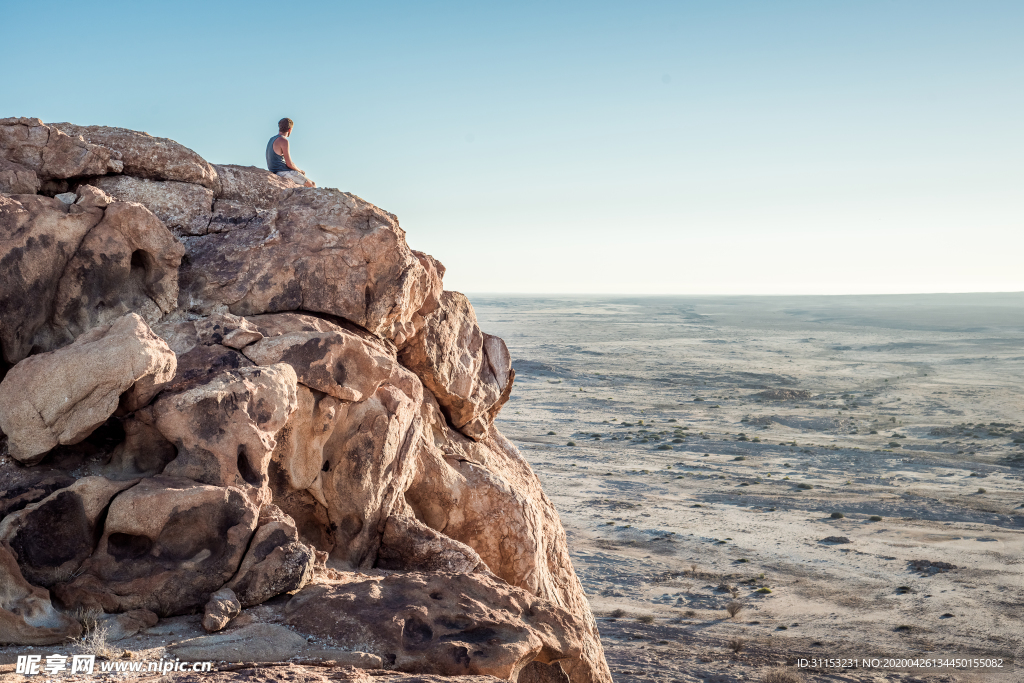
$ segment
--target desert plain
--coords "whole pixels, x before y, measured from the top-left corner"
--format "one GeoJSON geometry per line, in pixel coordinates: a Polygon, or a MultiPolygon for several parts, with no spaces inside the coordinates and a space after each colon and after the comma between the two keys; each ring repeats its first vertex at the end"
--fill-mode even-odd
{"type": "Polygon", "coordinates": [[[497,423],[537,471],[567,530],[572,559],[596,614],[615,681],[759,681],[775,667],[800,674],[807,681],[1024,681],[1024,651],[1024,294],[966,294],[844,297],[719,297],[471,296],[483,330],[504,337],[515,362],[516,386],[497,423]],[[1001,668],[907,667],[905,660],[1000,659],[1001,668]],[[828,659],[859,660],[859,667],[813,663],[828,659]]]}

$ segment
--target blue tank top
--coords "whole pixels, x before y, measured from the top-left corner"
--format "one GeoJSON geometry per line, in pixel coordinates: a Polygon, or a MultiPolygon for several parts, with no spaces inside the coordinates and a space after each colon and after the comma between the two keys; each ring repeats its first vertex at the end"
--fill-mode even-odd
{"type": "Polygon", "coordinates": [[[273,146],[275,142],[282,135],[276,135],[270,139],[267,146],[266,153],[267,166],[270,172],[277,173],[290,170],[287,165],[284,156],[275,152],[273,146]]]}

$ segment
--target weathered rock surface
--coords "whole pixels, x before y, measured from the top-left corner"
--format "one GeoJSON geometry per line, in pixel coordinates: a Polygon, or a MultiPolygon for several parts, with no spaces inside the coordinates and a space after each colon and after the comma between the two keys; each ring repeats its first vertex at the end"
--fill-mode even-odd
{"type": "Polygon", "coordinates": [[[92,178],[89,182],[120,201],[140,203],[148,209],[176,235],[202,235],[207,233],[213,212],[214,192],[200,185],[175,181],[156,181],[125,175],[92,178]]]}
{"type": "MultiPolygon", "coordinates": [[[[217,175],[213,167],[195,152],[170,139],[155,137],[143,132],[114,127],[100,126],[82,126],[64,122],[48,124],[51,130],[56,129],[74,137],[81,136],[87,144],[98,146],[115,152],[123,163],[123,170],[118,168],[115,172],[147,179],[177,181],[201,185],[211,189],[217,189],[217,175]]],[[[91,175],[103,175],[104,170],[91,175]]],[[[79,177],[88,173],[74,173],[79,177]]]]}
{"type": "Polygon", "coordinates": [[[44,179],[62,179],[90,175],[103,175],[109,172],[119,173],[124,169],[118,154],[108,147],[87,142],[79,138],[77,133],[72,134],[44,124],[38,119],[21,117],[0,119],[0,157],[29,169],[44,179]]]}
{"type": "Polygon", "coordinates": [[[509,353],[502,339],[482,333],[468,299],[460,293],[445,291],[441,296],[438,308],[425,316],[423,329],[405,343],[400,354],[401,363],[416,373],[438,401],[450,422],[469,437],[482,439],[494,417],[509,397],[514,377],[509,353]]]}
{"type": "MultiPolygon", "coordinates": [[[[497,680],[473,672],[533,682],[611,683],[595,623],[572,567],[559,518],[527,463],[492,423],[513,388],[514,373],[505,343],[481,331],[467,297],[443,290],[444,266],[426,253],[410,250],[396,217],[348,193],[296,186],[258,168],[211,165],[178,143],[123,129],[0,119],[0,188],[21,191],[0,195],[0,446],[19,460],[0,459],[0,545],[7,543],[13,588],[0,586],[0,632],[26,644],[76,631],[28,581],[51,587],[65,609],[101,610],[111,632],[130,634],[157,618],[203,610],[207,629],[223,629],[243,606],[265,605],[237,617],[228,632],[179,646],[197,659],[283,659],[296,652],[421,673],[388,678],[428,682],[437,672],[467,680],[497,680]],[[296,633],[252,622],[279,609],[269,598],[294,592],[289,618],[326,642],[312,649],[296,633]],[[110,330],[131,320],[135,342],[113,343],[110,330]]],[[[359,669],[335,670],[334,678],[360,679],[359,669]]]]}
{"type": "Polygon", "coordinates": [[[222,630],[230,621],[241,613],[242,607],[235,593],[229,588],[223,588],[212,594],[204,609],[204,616],[202,622],[203,628],[208,632],[214,632],[222,630]]]}
{"type": "Polygon", "coordinates": [[[544,662],[579,659],[583,631],[575,618],[566,611],[485,574],[453,574],[437,572],[400,574],[384,577],[353,577],[352,582],[334,586],[318,585],[305,588],[286,606],[287,623],[304,633],[331,640],[340,645],[377,654],[395,670],[446,675],[486,674],[513,681],[521,669],[534,660],[544,662]]]}
{"type": "Polygon", "coordinates": [[[238,488],[202,485],[186,479],[159,476],[146,479],[115,498],[109,508],[103,534],[94,553],[81,567],[81,576],[55,587],[56,595],[68,606],[112,612],[147,609],[164,616],[183,613],[203,606],[212,594],[229,580],[241,562],[256,526],[259,511],[238,488]]]}
{"type": "Polygon", "coordinates": [[[166,343],[154,334],[139,316],[131,313],[111,324],[92,329],[66,348],[30,357],[14,366],[0,383],[0,428],[8,437],[8,446],[11,457],[28,464],[36,463],[57,444],[73,444],[82,440],[116,411],[120,395],[141,378],[151,375],[158,380],[169,379],[175,371],[175,358],[166,343]]]}
{"type": "Polygon", "coordinates": [[[218,486],[233,486],[248,493],[257,504],[270,501],[263,490],[268,481],[267,473],[270,457],[276,445],[274,437],[297,406],[295,373],[289,365],[281,363],[265,367],[247,367],[226,371],[206,383],[179,393],[164,393],[153,406],[157,430],[177,448],[177,457],[164,468],[164,473],[218,486]]]}
{"type": "Polygon", "coordinates": [[[167,649],[170,656],[187,661],[269,662],[284,661],[296,655],[306,644],[306,639],[283,626],[263,623],[247,626],[227,633],[194,638],[170,645],[167,649]]]}
{"type": "Polygon", "coordinates": [[[41,186],[40,180],[35,172],[25,166],[0,158],[0,193],[15,194],[36,194],[41,186]]]}
{"type": "Polygon", "coordinates": [[[472,548],[428,527],[413,517],[402,515],[391,515],[386,521],[377,558],[377,566],[383,569],[420,572],[443,571],[453,573],[469,573],[488,570],[485,564],[472,548]]]}
{"type": "Polygon", "coordinates": [[[24,577],[33,584],[48,587],[68,579],[93,552],[99,522],[113,496],[137,482],[114,482],[101,477],[83,477],[66,488],[52,494],[40,502],[32,504],[0,521],[0,544],[6,544],[15,554],[24,577]],[[44,537],[47,542],[39,543],[44,537]]]}
{"type": "Polygon", "coordinates": [[[235,577],[226,585],[226,589],[232,590],[243,607],[254,606],[280,594],[299,590],[312,579],[316,557],[314,548],[301,542],[293,520],[273,504],[267,504],[260,510],[259,527],[254,535],[249,548],[235,577]]]}
{"type": "Polygon", "coordinates": [[[0,642],[22,645],[41,645],[54,644],[81,635],[81,626],[73,619],[55,610],[45,589],[33,586],[25,580],[12,553],[0,543],[0,642]]]}
{"type": "Polygon", "coordinates": [[[297,190],[277,204],[274,222],[186,239],[189,261],[182,267],[180,308],[197,314],[207,314],[218,306],[227,306],[231,313],[244,316],[266,313],[303,310],[338,315],[379,335],[391,338],[398,327],[411,321],[433,286],[428,272],[404,242],[404,232],[392,216],[354,196],[334,190],[308,188],[297,190]]]}
{"type": "Polygon", "coordinates": [[[111,641],[120,641],[135,635],[145,629],[156,625],[159,619],[158,615],[151,611],[143,609],[139,609],[112,615],[106,615],[99,621],[106,630],[106,640],[111,641]]]}
{"type": "Polygon", "coordinates": [[[32,351],[49,351],[66,345],[87,330],[133,311],[152,324],[174,308],[177,297],[177,270],[184,250],[160,221],[141,205],[114,201],[103,192],[89,185],[79,188],[76,202],[70,206],[56,199],[34,196],[0,197],[0,264],[6,276],[0,284],[0,341],[6,361],[14,363],[24,359],[32,351]]]}

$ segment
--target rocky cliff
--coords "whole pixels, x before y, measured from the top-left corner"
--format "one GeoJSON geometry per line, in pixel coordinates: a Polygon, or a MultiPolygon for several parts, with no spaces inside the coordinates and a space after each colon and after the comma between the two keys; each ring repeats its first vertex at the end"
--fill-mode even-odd
{"type": "Polygon", "coordinates": [[[281,615],[292,630],[375,656],[388,668],[418,674],[493,675],[509,680],[611,681],[593,616],[570,561],[560,520],[527,462],[492,424],[512,388],[514,374],[504,341],[481,331],[467,297],[443,289],[444,266],[430,256],[410,249],[396,217],[347,192],[299,187],[257,168],[212,164],[174,141],[126,129],[0,118],[0,644],[51,644],[80,635],[79,615],[129,614],[144,625],[169,616],[205,611],[204,627],[224,629],[240,611],[290,593],[281,615]]]}

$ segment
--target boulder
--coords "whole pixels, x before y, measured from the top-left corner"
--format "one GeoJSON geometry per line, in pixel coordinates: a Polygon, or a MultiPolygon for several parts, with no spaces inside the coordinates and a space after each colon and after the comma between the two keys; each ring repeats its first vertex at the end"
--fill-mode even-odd
{"type": "Polygon", "coordinates": [[[578,620],[563,609],[486,574],[456,574],[437,572],[396,574],[382,577],[351,576],[348,583],[310,586],[299,592],[285,607],[286,623],[302,632],[331,641],[339,646],[366,651],[382,657],[388,667],[401,671],[453,676],[476,674],[491,675],[507,680],[515,680],[519,672],[532,661],[550,662],[579,659],[584,631],[578,620]]]}
{"type": "Polygon", "coordinates": [[[373,566],[386,520],[391,514],[405,509],[404,495],[416,472],[416,446],[421,438],[422,426],[416,402],[393,384],[384,384],[369,398],[359,403],[347,404],[323,450],[324,463],[321,469],[322,490],[335,544],[330,557],[340,566],[351,568],[368,568],[373,566]]]}
{"type": "Polygon", "coordinates": [[[0,543],[0,644],[21,645],[45,645],[56,644],[81,635],[82,630],[77,621],[55,610],[45,589],[33,586],[25,580],[11,551],[0,543]]]}
{"type": "Polygon", "coordinates": [[[37,174],[29,168],[0,157],[0,193],[15,194],[35,194],[39,191],[41,184],[37,174]]]}
{"type": "Polygon", "coordinates": [[[308,316],[293,314],[254,316],[251,321],[263,335],[262,339],[244,348],[243,353],[257,365],[264,366],[282,362],[292,366],[300,382],[306,386],[344,401],[359,402],[374,394],[381,384],[391,376],[396,364],[393,353],[377,340],[370,340],[331,323],[308,316]]]}
{"type": "MultiPolygon", "coordinates": [[[[146,406],[121,419],[120,424],[124,432],[124,440],[115,446],[108,461],[102,469],[103,475],[110,479],[123,480],[151,476],[161,473],[166,465],[177,456],[177,449],[160,432],[156,427],[156,418],[151,406],[146,406]]],[[[122,396],[122,408],[125,402],[124,397],[132,393],[131,391],[122,396]]]]}
{"type": "Polygon", "coordinates": [[[43,179],[63,179],[89,175],[103,175],[109,173],[119,173],[124,169],[118,154],[108,147],[87,142],[77,136],[44,124],[38,119],[17,117],[0,119],[0,157],[30,170],[43,179]]]}
{"type": "Polygon", "coordinates": [[[15,363],[28,356],[37,333],[49,320],[53,311],[53,302],[61,275],[87,233],[103,219],[103,207],[70,206],[58,200],[46,197],[21,195],[16,197],[0,196],[0,270],[4,275],[0,282],[0,345],[7,363],[15,363]]]}
{"type": "Polygon", "coordinates": [[[199,343],[206,344],[218,344],[235,349],[241,349],[249,345],[262,340],[264,336],[253,323],[244,318],[227,313],[223,314],[217,314],[195,321],[195,326],[199,343]]]}
{"type": "Polygon", "coordinates": [[[423,328],[402,347],[399,357],[403,365],[414,371],[433,394],[452,425],[474,439],[481,439],[487,432],[487,428],[509,397],[514,377],[509,353],[502,339],[481,333],[471,304],[462,293],[444,291],[436,309],[425,316],[423,328]]]}
{"type": "Polygon", "coordinates": [[[405,515],[392,515],[387,518],[378,553],[376,566],[382,569],[419,572],[443,571],[453,573],[471,573],[477,571],[488,571],[487,566],[472,548],[432,529],[413,517],[405,515]]]}
{"type": "Polygon", "coordinates": [[[296,655],[306,646],[306,639],[282,625],[257,623],[223,634],[203,636],[175,643],[167,647],[169,656],[186,661],[268,662],[279,662],[287,660],[296,655]]]}
{"type": "Polygon", "coordinates": [[[307,584],[312,577],[316,558],[314,549],[300,541],[294,521],[273,504],[266,504],[260,511],[259,526],[237,573],[225,587],[232,590],[243,607],[250,607],[261,603],[277,595],[298,590],[307,584]]]}
{"type": "Polygon", "coordinates": [[[229,588],[223,588],[212,594],[204,609],[204,616],[202,622],[203,628],[208,632],[214,632],[222,630],[229,622],[240,614],[242,607],[235,593],[229,588]]]}
{"type": "Polygon", "coordinates": [[[206,486],[187,479],[158,476],[148,478],[117,496],[110,505],[102,535],[95,551],[80,569],[81,575],[54,588],[56,595],[70,608],[98,609],[110,613],[145,608],[163,617],[181,614],[204,607],[212,593],[224,585],[238,569],[256,526],[258,511],[243,491],[233,487],[206,486]]]}
{"type": "Polygon", "coordinates": [[[0,523],[0,544],[5,544],[15,553],[23,576],[33,584],[48,587],[68,579],[93,552],[96,538],[109,502],[117,493],[134,485],[136,481],[118,482],[95,476],[88,476],[78,480],[65,489],[55,492],[46,498],[6,517],[0,523]]]}
{"type": "Polygon", "coordinates": [[[264,169],[248,166],[214,164],[214,168],[219,180],[218,200],[223,200],[262,210],[272,209],[291,194],[295,188],[294,184],[264,169]]]}
{"type": "Polygon", "coordinates": [[[77,204],[91,202],[111,202],[104,208],[103,219],[88,232],[64,270],[54,299],[49,338],[36,338],[36,344],[48,351],[68,343],[94,325],[107,323],[129,312],[136,313],[152,325],[176,307],[178,268],[185,250],[162,223],[147,209],[140,204],[113,201],[98,189],[87,185],[79,188],[77,204]]]}
{"type": "MultiPolygon", "coordinates": [[[[55,491],[66,488],[76,480],[62,470],[43,466],[25,467],[11,459],[0,457],[0,521],[10,514],[45,498],[55,491]]],[[[0,444],[0,452],[4,452],[5,446],[0,444]]]]}
{"type": "Polygon", "coordinates": [[[245,316],[276,312],[305,310],[338,316],[363,327],[374,334],[390,338],[419,311],[432,287],[431,275],[404,242],[404,233],[393,216],[352,195],[328,189],[303,188],[295,190],[277,205],[274,222],[186,239],[189,257],[181,272],[180,308],[203,316],[224,305],[233,314],[245,316]]]}
{"type": "Polygon", "coordinates": [[[165,391],[153,405],[157,430],[177,448],[177,457],[165,467],[164,474],[220,486],[233,486],[246,491],[258,505],[269,500],[267,470],[271,454],[277,445],[274,437],[297,407],[295,374],[290,365],[281,363],[264,367],[246,367],[222,372],[203,384],[176,393],[165,391]]]}
{"type": "Polygon", "coordinates": [[[79,443],[116,411],[120,395],[141,378],[152,375],[158,380],[169,379],[175,371],[175,357],[165,342],[154,334],[137,314],[128,314],[111,324],[94,328],[67,348],[30,357],[11,368],[0,384],[0,428],[8,437],[9,455],[25,464],[35,464],[55,445],[79,443]]]}
{"type": "MultiPolygon", "coordinates": [[[[217,190],[217,175],[213,167],[195,152],[172,140],[152,136],[147,133],[114,127],[100,126],[81,126],[68,123],[52,123],[48,125],[73,137],[81,136],[86,143],[103,147],[118,154],[123,163],[123,168],[114,172],[146,179],[176,181],[201,185],[213,190],[217,190]]],[[[106,172],[100,171],[91,175],[102,175],[106,172]]],[[[85,173],[77,173],[73,175],[88,175],[85,173]]]]}
{"type": "Polygon", "coordinates": [[[92,178],[89,183],[121,201],[140,203],[152,212],[176,236],[207,234],[211,219],[214,195],[213,191],[201,185],[175,181],[157,181],[125,175],[92,178]]]}

